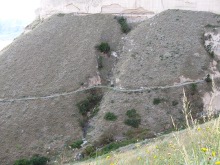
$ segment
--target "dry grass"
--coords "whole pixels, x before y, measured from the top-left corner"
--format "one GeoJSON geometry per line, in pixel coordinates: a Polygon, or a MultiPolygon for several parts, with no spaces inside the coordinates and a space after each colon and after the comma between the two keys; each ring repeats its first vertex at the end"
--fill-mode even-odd
{"type": "Polygon", "coordinates": [[[200,164],[216,164],[220,163],[220,154],[219,156],[220,148],[219,144],[220,142],[220,118],[219,118],[207,123],[200,126],[199,125],[192,128],[188,128],[187,130],[176,132],[166,137],[162,140],[159,139],[152,143],[147,144],[143,146],[140,146],[140,143],[136,143],[137,149],[128,151],[123,153],[118,153],[114,152],[110,154],[91,160],[85,162],[77,163],[79,165],[119,165],[150,164],[148,165],[155,164],[185,164],[189,165],[200,164]]]}

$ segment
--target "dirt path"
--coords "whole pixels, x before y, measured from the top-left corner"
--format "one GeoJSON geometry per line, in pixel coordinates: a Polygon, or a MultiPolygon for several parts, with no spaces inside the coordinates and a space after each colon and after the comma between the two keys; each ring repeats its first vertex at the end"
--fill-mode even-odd
{"type": "Polygon", "coordinates": [[[92,89],[99,88],[103,89],[107,89],[119,92],[140,92],[150,90],[159,89],[163,89],[176,88],[192,84],[196,84],[204,82],[204,80],[197,80],[199,81],[187,82],[186,82],[170,86],[163,86],[147,87],[143,87],[135,89],[131,89],[114,87],[104,86],[94,86],[86,88],[80,89],[74,91],[62,93],[58,93],[45,96],[31,96],[19,98],[0,98],[0,103],[11,102],[28,101],[42,99],[47,99],[56,98],[62,96],[66,96],[81,92],[83,92],[92,89]]]}

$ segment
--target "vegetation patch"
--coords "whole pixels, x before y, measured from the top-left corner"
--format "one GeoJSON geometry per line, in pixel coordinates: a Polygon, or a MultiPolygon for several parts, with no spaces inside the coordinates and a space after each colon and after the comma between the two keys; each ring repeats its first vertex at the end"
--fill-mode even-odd
{"type": "Polygon", "coordinates": [[[138,128],[136,129],[131,129],[129,130],[125,133],[124,134],[128,139],[141,140],[143,140],[147,138],[155,137],[155,135],[151,134],[149,131],[149,129],[138,128]]]}
{"type": "Polygon", "coordinates": [[[208,74],[205,80],[207,83],[212,82],[212,80],[210,74],[208,74]]]}
{"type": "Polygon", "coordinates": [[[141,118],[139,114],[137,113],[135,109],[130,109],[132,110],[128,110],[126,113],[126,114],[128,118],[126,119],[125,119],[124,123],[129,126],[136,128],[138,128],[141,122],[141,118]]]}
{"type": "Polygon", "coordinates": [[[117,20],[121,27],[121,31],[126,34],[130,32],[131,30],[131,29],[127,22],[127,19],[123,17],[118,17],[117,20]]]}
{"type": "Polygon", "coordinates": [[[46,165],[49,161],[49,159],[48,158],[43,156],[36,155],[32,157],[28,160],[29,159],[20,159],[15,161],[13,165],[46,165]]]}
{"type": "Polygon", "coordinates": [[[113,121],[117,120],[117,116],[113,113],[111,112],[107,112],[104,117],[104,119],[109,121],[113,121]]]}
{"type": "Polygon", "coordinates": [[[69,146],[72,146],[70,147],[74,149],[79,148],[77,149],[81,148],[82,143],[83,145],[83,140],[79,139],[81,140],[78,140],[74,142],[69,146]]]}
{"type": "Polygon", "coordinates": [[[104,53],[109,53],[111,49],[110,48],[109,44],[105,42],[100,43],[102,44],[96,46],[96,49],[101,52],[104,53]]]}
{"type": "Polygon", "coordinates": [[[175,101],[172,101],[172,106],[174,106],[178,105],[178,101],[177,100],[173,100],[175,101]]]}
{"type": "Polygon", "coordinates": [[[159,98],[154,98],[153,103],[155,105],[156,105],[160,104],[162,100],[159,98]]]}
{"type": "Polygon", "coordinates": [[[102,98],[102,95],[93,94],[89,96],[84,100],[83,100],[76,104],[77,107],[81,115],[82,114],[83,116],[87,115],[87,113],[94,109],[97,105],[99,105],[100,102],[102,98]]]}
{"type": "Polygon", "coordinates": [[[93,157],[94,158],[98,156],[104,155],[110,153],[110,152],[115,150],[121,147],[131,144],[136,142],[136,140],[132,139],[133,140],[128,140],[116,142],[112,142],[99,149],[95,150],[96,149],[92,146],[88,148],[89,149],[89,153],[88,150],[87,151],[83,151],[88,154],[89,157],[93,157]]]}
{"type": "Polygon", "coordinates": [[[191,89],[194,93],[197,89],[197,84],[193,84],[195,83],[191,84],[191,89]]]}
{"type": "Polygon", "coordinates": [[[99,56],[97,57],[98,69],[102,69],[103,67],[103,57],[101,56],[99,56]]]}

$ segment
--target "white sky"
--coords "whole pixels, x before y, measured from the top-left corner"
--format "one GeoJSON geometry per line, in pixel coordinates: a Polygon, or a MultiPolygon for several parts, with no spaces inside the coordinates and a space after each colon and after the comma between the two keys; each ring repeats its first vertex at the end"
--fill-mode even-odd
{"type": "Polygon", "coordinates": [[[0,0],[0,19],[3,20],[7,19],[24,20],[30,20],[30,21],[34,19],[35,17],[35,10],[39,7],[40,3],[40,0],[0,0]]]}

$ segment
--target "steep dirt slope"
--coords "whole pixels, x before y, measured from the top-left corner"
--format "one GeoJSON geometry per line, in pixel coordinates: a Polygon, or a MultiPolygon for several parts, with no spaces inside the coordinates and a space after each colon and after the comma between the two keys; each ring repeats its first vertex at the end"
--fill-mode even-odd
{"type": "Polygon", "coordinates": [[[213,60],[204,48],[204,34],[207,29],[207,25],[220,25],[220,16],[211,13],[174,10],[168,10],[141,24],[123,39],[124,47],[118,63],[114,71],[115,86],[119,88],[134,89],[141,89],[133,92],[121,92],[109,91],[105,96],[101,105],[101,110],[97,117],[93,119],[88,137],[92,141],[97,140],[97,137],[113,127],[116,133],[116,138],[123,138],[125,133],[129,130],[135,130],[135,129],[125,125],[124,122],[127,117],[126,114],[127,110],[134,109],[141,115],[141,123],[140,128],[149,130],[149,136],[167,130],[172,129],[172,125],[171,116],[172,116],[176,124],[180,125],[184,122],[182,110],[183,87],[186,89],[186,94],[191,102],[191,108],[193,117],[199,117],[202,113],[204,105],[203,99],[204,93],[211,91],[211,85],[203,81],[207,74],[213,74],[210,68],[210,63],[213,60]],[[114,112],[119,118],[115,121],[106,121],[103,116],[108,112],[114,112]],[[198,84],[196,85],[180,85],[187,81],[198,84]],[[149,90],[140,90],[145,88],[149,90]],[[99,128],[97,125],[103,125],[99,128]]]}
{"type": "Polygon", "coordinates": [[[78,121],[80,116],[76,107],[74,104],[83,98],[83,94],[75,94],[51,98],[37,99],[39,97],[76,90],[84,86],[94,85],[99,82],[99,78],[97,66],[97,53],[94,47],[102,41],[109,42],[112,48],[115,49],[121,37],[121,33],[119,25],[113,16],[105,15],[96,15],[80,17],[69,14],[68,15],[58,14],[46,20],[39,26],[29,33],[21,36],[15,41],[5,50],[1,53],[0,60],[0,147],[0,164],[3,165],[21,157],[36,154],[52,154],[58,150],[69,142],[82,138],[82,132],[78,121]],[[31,100],[26,99],[31,97],[36,99],[31,100]],[[21,101],[12,99],[24,99],[21,101]]]}

